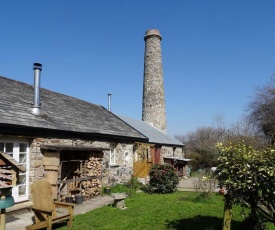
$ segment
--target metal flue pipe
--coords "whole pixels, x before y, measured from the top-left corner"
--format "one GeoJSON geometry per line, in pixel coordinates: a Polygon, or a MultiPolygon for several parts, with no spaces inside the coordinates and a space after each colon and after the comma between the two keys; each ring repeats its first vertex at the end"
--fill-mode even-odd
{"type": "Polygon", "coordinates": [[[32,111],[34,115],[40,115],[41,112],[40,107],[40,77],[42,69],[42,64],[38,63],[34,63],[33,65],[34,75],[34,90],[33,103],[33,107],[32,111]]]}
{"type": "Polygon", "coordinates": [[[108,111],[111,111],[111,94],[108,94],[108,111]]]}

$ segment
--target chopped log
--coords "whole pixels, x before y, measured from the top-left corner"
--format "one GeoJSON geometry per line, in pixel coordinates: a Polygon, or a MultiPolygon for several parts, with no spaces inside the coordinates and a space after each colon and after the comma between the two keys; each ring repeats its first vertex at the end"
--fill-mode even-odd
{"type": "Polygon", "coordinates": [[[82,188],[81,189],[81,194],[86,198],[94,197],[95,196],[100,194],[101,192],[101,186],[102,188],[101,181],[98,179],[94,179],[87,181],[83,181],[81,184],[82,188]]]}
{"type": "Polygon", "coordinates": [[[94,157],[90,157],[86,163],[86,167],[85,167],[86,169],[84,173],[85,174],[88,176],[100,176],[102,173],[102,163],[103,159],[101,158],[94,157]]]}

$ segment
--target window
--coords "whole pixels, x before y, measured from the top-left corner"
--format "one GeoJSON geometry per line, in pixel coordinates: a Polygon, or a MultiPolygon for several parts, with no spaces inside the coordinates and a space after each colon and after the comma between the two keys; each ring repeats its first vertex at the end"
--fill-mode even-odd
{"type": "Polygon", "coordinates": [[[110,144],[110,150],[111,148],[110,153],[110,165],[115,165],[116,163],[116,145],[113,143],[110,144]]]}
{"type": "MultiPolygon", "coordinates": [[[[29,164],[28,160],[28,156],[29,152],[28,142],[23,140],[10,140],[0,139],[0,151],[4,152],[8,154],[21,164],[27,169],[29,164]]],[[[28,181],[28,170],[25,172],[19,172],[19,177],[17,182],[17,186],[12,189],[12,196],[14,197],[15,201],[16,202],[20,202],[28,199],[28,185],[27,187],[28,181]]]]}

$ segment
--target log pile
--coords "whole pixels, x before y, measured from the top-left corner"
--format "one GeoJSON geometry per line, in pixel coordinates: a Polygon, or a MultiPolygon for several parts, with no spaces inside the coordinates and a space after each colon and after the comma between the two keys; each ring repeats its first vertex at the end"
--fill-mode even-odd
{"type": "Polygon", "coordinates": [[[85,160],[79,160],[61,161],[61,170],[64,171],[62,180],[58,183],[59,185],[58,195],[61,200],[69,196],[73,196],[77,194],[83,195],[84,199],[88,199],[101,194],[101,190],[102,184],[101,185],[103,157],[92,156],[85,160]]]}
{"type": "Polygon", "coordinates": [[[101,190],[102,186],[100,179],[93,179],[86,181],[82,181],[81,184],[81,193],[86,199],[92,197],[96,196],[101,194],[101,190]]]}
{"type": "MultiPolygon", "coordinates": [[[[94,197],[95,196],[101,194],[101,189],[102,187],[101,180],[97,178],[89,180],[83,181],[82,181],[80,186],[81,192],[82,195],[86,198],[94,197]]],[[[102,175],[102,163],[103,159],[99,157],[90,157],[85,163],[85,177],[90,177],[92,176],[97,177],[101,177],[102,175]]]]}
{"type": "Polygon", "coordinates": [[[90,157],[86,163],[86,176],[101,176],[102,172],[102,163],[103,159],[102,158],[94,157],[90,157]]]}

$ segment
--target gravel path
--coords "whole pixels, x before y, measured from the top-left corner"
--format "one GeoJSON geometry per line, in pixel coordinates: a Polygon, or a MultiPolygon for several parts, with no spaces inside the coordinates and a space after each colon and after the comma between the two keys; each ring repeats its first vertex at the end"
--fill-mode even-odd
{"type": "Polygon", "coordinates": [[[191,177],[187,179],[184,179],[180,180],[178,187],[179,190],[194,190],[194,185],[195,183],[198,179],[195,177],[191,177]]]}
{"type": "MultiPolygon", "coordinates": [[[[198,177],[191,177],[187,179],[180,180],[178,187],[178,190],[183,191],[195,191],[195,186],[196,182],[200,181],[199,180],[198,177]]],[[[214,185],[216,186],[214,190],[214,192],[218,192],[219,191],[218,184],[214,185]]]]}

